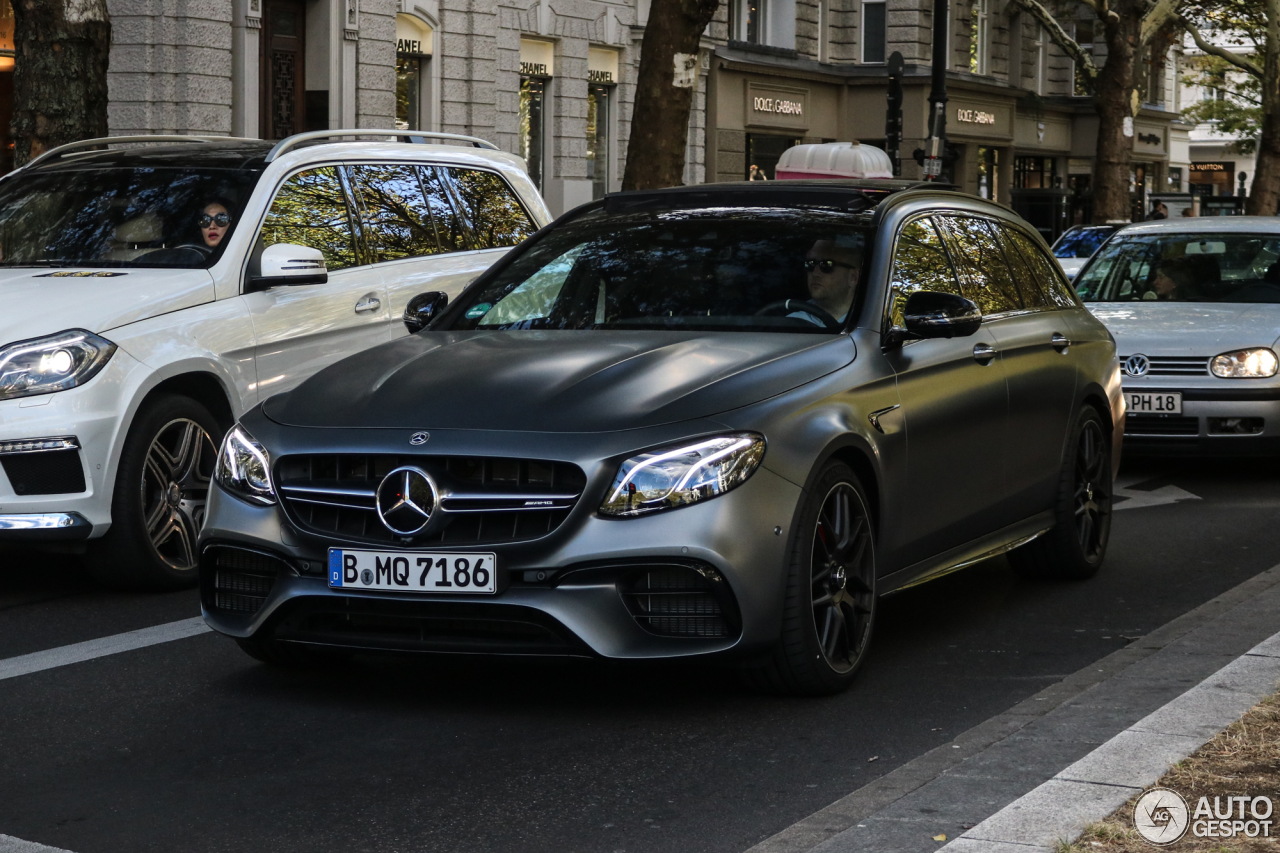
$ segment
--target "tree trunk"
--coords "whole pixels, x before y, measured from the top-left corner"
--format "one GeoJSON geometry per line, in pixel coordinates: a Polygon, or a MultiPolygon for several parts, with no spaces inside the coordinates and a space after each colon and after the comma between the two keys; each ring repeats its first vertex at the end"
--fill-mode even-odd
{"type": "Polygon", "coordinates": [[[1102,224],[1112,221],[1129,221],[1131,217],[1129,189],[1133,132],[1133,97],[1135,77],[1135,63],[1142,15],[1134,2],[1113,4],[1118,13],[1118,19],[1102,21],[1108,56],[1097,77],[1095,108],[1100,119],[1094,172],[1093,217],[1095,223],[1102,224]],[[1126,117],[1129,135],[1125,135],[1126,117]]]}
{"type": "Polygon", "coordinates": [[[14,0],[15,34],[14,108],[11,131],[15,146],[15,165],[21,165],[53,147],[81,139],[107,136],[107,74],[111,36],[111,28],[105,0],[14,0]]]}
{"type": "Polygon", "coordinates": [[[1272,0],[1267,4],[1268,28],[1261,84],[1262,128],[1256,156],[1256,168],[1245,211],[1249,215],[1275,216],[1280,206],[1280,2],[1272,0]]]}
{"type": "Polygon", "coordinates": [[[697,61],[700,37],[718,9],[720,0],[653,0],[644,33],[623,185],[623,190],[650,189],[681,185],[683,181],[690,111],[698,77],[697,61]]]}

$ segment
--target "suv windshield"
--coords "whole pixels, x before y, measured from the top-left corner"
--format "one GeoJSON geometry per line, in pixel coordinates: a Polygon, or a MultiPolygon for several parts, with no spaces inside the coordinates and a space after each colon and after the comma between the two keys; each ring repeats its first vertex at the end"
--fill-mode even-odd
{"type": "Polygon", "coordinates": [[[140,167],[67,170],[16,174],[0,183],[0,266],[34,266],[204,268],[217,260],[260,173],[247,170],[140,167]]]}
{"type": "Polygon", "coordinates": [[[1145,300],[1238,303],[1280,303],[1280,235],[1213,233],[1196,235],[1178,234],[1124,237],[1114,240],[1102,249],[1076,279],[1075,286],[1081,298],[1087,302],[1140,301],[1145,300]]]}
{"type": "Polygon", "coordinates": [[[617,214],[596,210],[545,234],[470,296],[450,327],[457,329],[659,329],[833,333],[841,329],[857,296],[869,231],[862,216],[825,211],[766,208],[720,208],[617,214]]]}
{"type": "Polygon", "coordinates": [[[1067,259],[1076,258],[1089,258],[1103,242],[1116,229],[1110,228],[1083,228],[1063,234],[1051,249],[1055,257],[1067,259]]]}

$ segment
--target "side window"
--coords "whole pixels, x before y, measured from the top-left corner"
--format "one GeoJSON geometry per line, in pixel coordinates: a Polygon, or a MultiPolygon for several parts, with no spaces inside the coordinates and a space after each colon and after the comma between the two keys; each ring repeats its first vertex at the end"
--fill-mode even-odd
{"type": "Polygon", "coordinates": [[[289,243],[316,248],[323,253],[327,268],[332,271],[358,265],[358,261],[346,196],[335,167],[321,167],[299,173],[291,177],[280,187],[261,229],[260,236],[263,247],[279,243],[289,243]]]}
{"type": "Polygon", "coordinates": [[[536,229],[514,192],[498,174],[484,171],[449,167],[448,171],[452,179],[457,196],[470,223],[476,249],[481,249],[514,246],[533,233],[536,229]]]}
{"type": "Polygon", "coordinates": [[[441,168],[428,166],[418,168],[426,203],[436,227],[437,238],[443,251],[463,251],[472,248],[462,217],[456,208],[446,188],[441,168]]]}
{"type": "Polygon", "coordinates": [[[1005,256],[1012,271],[1014,282],[1021,296],[1024,306],[1029,309],[1045,310],[1053,307],[1046,295],[1047,282],[1043,283],[1038,280],[1039,276],[1035,275],[1012,241],[1017,230],[999,223],[996,227],[1005,256]]]}
{"type": "Polygon", "coordinates": [[[977,304],[984,316],[1022,309],[1022,302],[995,232],[986,221],[975,217],[947,216],[942,218],[950,236],[948,244],[962,277],[962,289],[965,296],[977,304]]]}
{"type": "Polygon", "coordinates": [[[350,167],[353,187],[360,203],[370,249],[378,261],[400,260],[452,251],[441,241],[437,226],[419,180],[417,166],[386,164],[382,165],[359,165],[350,167]]]}
{"type": "Polygon", "coordinates": [[[1077,308],[1079,304],[1073,291],[1064,278],[1059,265],[1028,237],[1014,229],[1010,229],[1013,241],[1031,268],[1036,279],[1046,291],[1050,303],[1057,308],[1077,308]]]}
{"type": "Polygon", "coordinates": [[[903,325],[903,311],[907,297],[913,292],[930,291],[960,295],[961,291],[937,230],[929,218],[919,218],[909,222],[899,233],[895,248],[891,279],[889,318],[892,325],[899,326],[903,325]]]}

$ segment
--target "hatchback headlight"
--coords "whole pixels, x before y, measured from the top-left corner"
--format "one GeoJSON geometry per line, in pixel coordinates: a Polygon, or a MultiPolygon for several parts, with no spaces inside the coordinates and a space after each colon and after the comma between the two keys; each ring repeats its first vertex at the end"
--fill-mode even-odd
{"type": "Polygon", "coordinates": [[[226,435],[219,453],[214,479],[223,488],[239,497],[255,503],[266,505],[276,503],[276,494],[271,480],[269,455],[265,448],[238,424],[226,435]]]}
{"type": "Polygon", "coordinates": [[[740,433],[709,438],[647,452],[628,459],[620,467],[607,497],[598,510],[603,516],[632,517],[684,506],[722,494],[744,483],[759,466],[765,451],[764,437],[753,433],[740,433]]]}
{"type": "Polygon", "coordinates": [[[1271,348],[1259,347],[1230,352],[1216,356],[1210,360],[1210,369],[1213,375],[1223,378],[1266,378],[1276,375],[1280,363],[1275,352],[1271,348]]]}
{"type": "Polygon", "coordinates": [[[0,348],[0,400],[51,393],[68,389],[86,383],[102,369],[116,349],[116,345],[101,337],[83,330],[69,330],[54,335],[13,343],[0,348]]]}

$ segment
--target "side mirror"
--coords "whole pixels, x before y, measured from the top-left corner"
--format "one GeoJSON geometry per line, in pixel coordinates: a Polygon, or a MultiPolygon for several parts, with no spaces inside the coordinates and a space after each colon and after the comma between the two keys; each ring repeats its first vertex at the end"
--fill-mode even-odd
{"type": "Polygon", "coordinates": [[[901,345],[905,340],[920,339],[965,337],[977,333],[982,321],[981,311],[974,302],[955,294],[927,291],[917,291],[909,295],[903,310],[903,326],[895,326],[888,331],[885,343],[886,348],[901,345]]]}
{"type": "Polygon", "coordinates": [[[249,278],[253,290],[263,290],[273,287],[327,283],[327,270],[322,252],[318,249],[294,244],[278,243],[267,247],[262,251],[259,263],[261,274],[249,278]]]}
{"type": "Polygon", "coordinates": [[[403,321],[410,334],[414,334],[422,330],[441,314],[448,303],[448,296],[445,292],[433,291],[419,294],[412,298],[407,305],[403,315],[403,321]]]}

